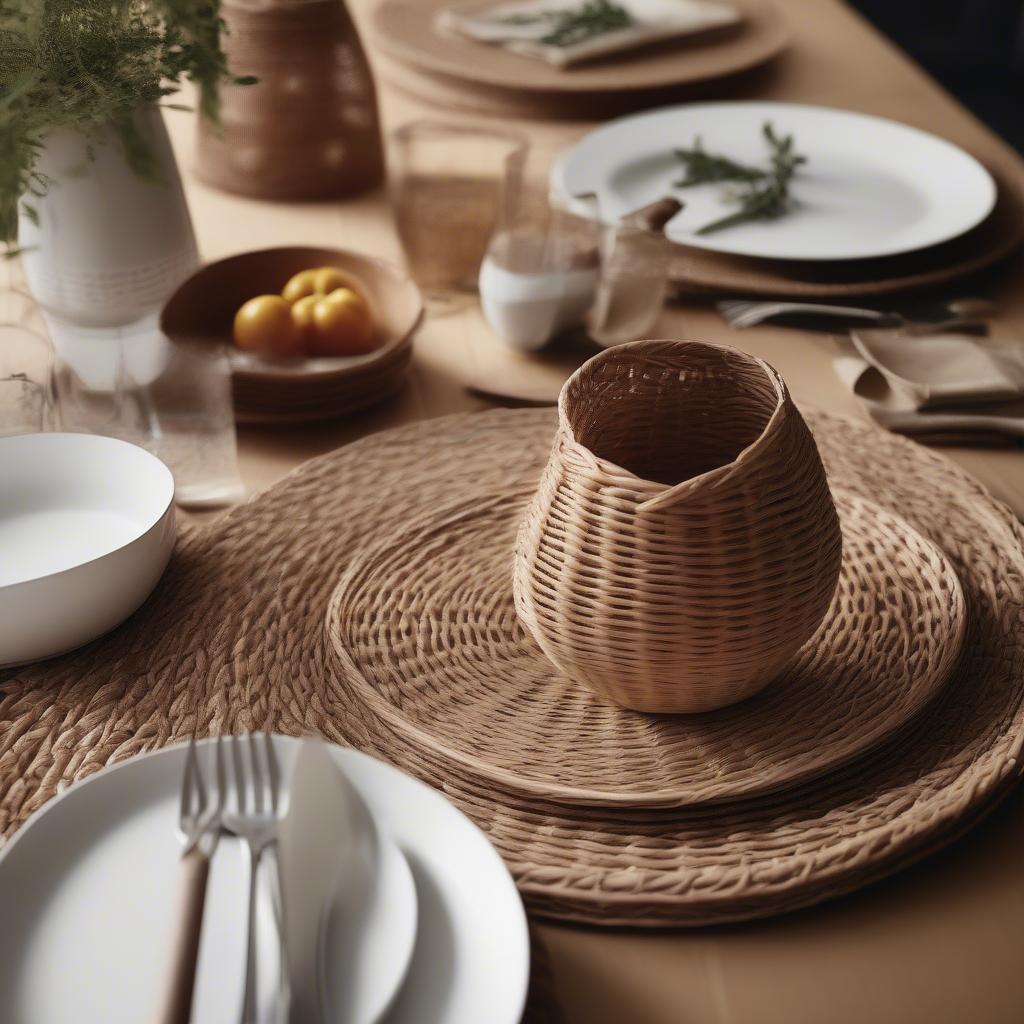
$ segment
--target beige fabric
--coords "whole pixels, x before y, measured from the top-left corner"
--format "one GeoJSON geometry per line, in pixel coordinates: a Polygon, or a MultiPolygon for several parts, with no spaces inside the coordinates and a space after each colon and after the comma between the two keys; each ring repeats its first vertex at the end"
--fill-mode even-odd
{"type": "Polygon", "coordinates": [[[838,339],[839,353],[835,360],[836,373],[878,423],[893,431],[918,437],[925,442],[941,444],[1002,441],[1024,438],[1024,359],[1019,344],[1000,344],[964,335],[910,337],[897,331],[861,330],[852,332],[849,339],[838,339]]]}

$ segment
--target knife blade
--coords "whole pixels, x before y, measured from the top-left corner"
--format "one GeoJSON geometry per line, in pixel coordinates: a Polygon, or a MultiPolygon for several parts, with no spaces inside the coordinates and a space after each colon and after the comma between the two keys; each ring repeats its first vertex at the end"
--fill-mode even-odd
{"type": "Polygon", "coordinates": [[[337,766],[324,743],[309,738],[300,745],[290,774],[288,808],[279,830],[279,853],[284,936],[291,991],[290,1024],[325,1024],[329,1018],[326,993],[324,943],[329,913],[355,912],[373,880],[377,855],[377,835],[372,817],[358,793],[337,766]]]}

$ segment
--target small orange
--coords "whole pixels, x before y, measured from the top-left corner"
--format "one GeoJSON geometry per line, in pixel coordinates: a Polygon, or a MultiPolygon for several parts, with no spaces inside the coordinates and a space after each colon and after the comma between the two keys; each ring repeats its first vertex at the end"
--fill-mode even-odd
{"type": "Polygon", "coordinates": [[[314,288],[315,292],[327,295],[340,288],[346,288],[360,295],[357,284],[357,280],[345,272],[334,267],[320,267],[314,273],[314,288]]]}
{"type": "Polygon", "coordinates": [[[292,318],[301,335],[303,347],[309,349],[316,330],[316,326],[314,318],[314,310],[318,303],[323,300],[324,296],[317,294],[309,294],[297,300],[291,307],[292,318]]]}
{"type": "Polygon", "coordinates": [[[326,295],[339,288],[346,287],[358,292],[358,282],[356,278],[334,267],[319,267],[301,271],[292,276],[285,285],[281,294],[287,301],[294,303],[304,297],[315,294],[326,295]]]}
{"type": "Polygon", "coordinates": [[[294,303],[304,297],[314,294],[317,290],[315,286],[315,279],[318,269],[308,269],[295,274],[288,281],[282,290],[282,297],[290,303],[294,303]]]}
{"type": "Polygon", "coordinates": [[[317,302],[313,310],[313,317],[316,329],[309,344],[309,350],[312,354],[330,356],[350,356],[368,353],[377,346],[372,313],[367,303],[360,295],[348,288],[338,288],[317,302]]]}
{"type": "Polygon", "coordinates": [[[293,318],[290,304],[279,295],[260,295],[246,302],[236,313],[233,326],[234,342],[240,349],[282,356],[296,356],[302,354],[302,340],[300,332],[293,318]]]}

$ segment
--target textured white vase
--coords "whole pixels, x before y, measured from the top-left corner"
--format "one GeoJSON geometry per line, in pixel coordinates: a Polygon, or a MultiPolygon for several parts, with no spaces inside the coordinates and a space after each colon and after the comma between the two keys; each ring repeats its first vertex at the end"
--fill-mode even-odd
{"type": "Polygon", "coordinates": [[[198,265],[198,252],[179,173],[162,118],[156,108],[144,108],[135,118],[155,158],[156,180],[143,179],[129,166],[120,137],[112,127],[87,136],[75,131],[56,131],[45,139],[36,168],[45,180],[45,195],[29,199],[39,223],[22,211],[18,224],[27,286],[46,314],[57,352],[78,373],[85,387],[104,389],[151,382],[163,370],[165,342],[153,328],[160,309],[171,293],[198,265]]]}

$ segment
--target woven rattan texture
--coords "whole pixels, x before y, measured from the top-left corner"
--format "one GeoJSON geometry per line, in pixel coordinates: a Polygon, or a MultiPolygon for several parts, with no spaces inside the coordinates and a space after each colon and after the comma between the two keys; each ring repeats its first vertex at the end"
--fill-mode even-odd
{"type": "Polygon", "coordinates": [[[222,86],[219,127],[200,120],[196,172],[206,183],[228,191],[263,199],[323,199],[353,194],[376,186],[383,178],[383,155],[375,86],[358,34],[342,0],[223,0],[221,11],[226,24],[225,47],[233,73],[257,78],[255,84],[222,86]]]}
{"type": "Polygon", "coordinates": [[[493,412],[430,421],[383,433],[306,464],[275,487],[206,528],[183,537],[165,577],[145,606],[117,632],[70,656],[0,676],[0,829],[7,834],[61,787],[107,764],[190,735],[258,727],[296,735],[313,732],[375,752],[434,782],[486,829],[513,872],[530,908],[537,913],[608,924],[693,925],[768,915],[844,893],[909,863],[957,836],[994,805],[1019,777],[1024,725],[1024,531],[1009,511],[951,463],[908,442],[869,428],[818,415],[810,420],[833,483],[883,503],[944,549],[960,575],[971,617],[962,665],[945,690],[905,732],[870,758],[809,788],[723,810],[583,813],[494,801],[492,795],[439,770],[378,726],[344,678],[327,671],[324,622],[330,595],[355,552],[398,524],[390,510],[415,490],[423,507],[450,502],[453,495],[491,494],[529,458],[545,459],[556,425],[550,410],[493,412]]]}
{"type": "Polygon", "coordinates": [[[769,683],[816,630],[831,601],[842,557],[839,523],[814,441],[779,375],[763,361],[731,348],[682,341],[642,341],[610,348],[586,363],[563,387],[559,401],[559,429],[551,456],[516,543],[514,593],[520,617],[543,651],[565,675],[625,707],[654,712],[697,712],[720,708],[750,696],[769,683]]]}
{"type": "Polygon", "coordinates": [[[844,568],[829,613],[815,636],[762,694],[738,706],[701,716],[650,716],[624,710],[560,676],[517,621],[510,591],[509,569],[514,535],[528,495],[513,477],[502,492],[485,501],[453,502],[438,509],[421,510],[415,494],[408,495],[404,523],[355,556],[332,599],[327,622],[337,668],[350,680],[354,695],[408,744],[481,785],[543,802],[658,807],[692,805],[780,789],[852,759],[900,728],[938,692],[956,664],[966,619],[963,599],[955,573],[938,549],[874,504],[845,494],[838,500],[844,527],[844,568]]]}

